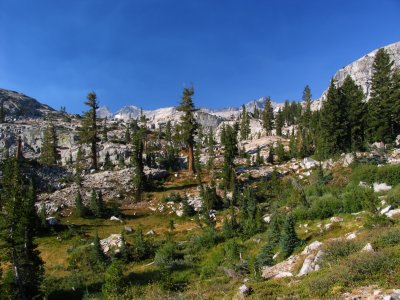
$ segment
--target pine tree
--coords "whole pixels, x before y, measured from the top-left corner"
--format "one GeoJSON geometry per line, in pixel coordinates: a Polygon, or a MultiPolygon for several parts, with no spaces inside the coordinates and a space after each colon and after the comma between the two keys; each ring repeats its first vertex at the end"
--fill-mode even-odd
{"type": "Polygon", "coordinates": [[[133,182],[135,189],[135,200],[139,202],[142,198],[142,194],[145,188],[146,180],[143,169],[144,169],[143,158],[143,147],[144,147],[142,139],[142,135],[140,131],[136,131],[133,137],[132,142],[132,153],[131,160],[133,168],[133,182]]]}
{"type": "Polygon", "coordinates": [[[3,99],[0,103],[0,124],[5,123],[6,111],[4,106],[4,102],[3,99]]]}
{"type": "Polygon", "coordinates": [[[255,165],[258,166],[262,165],[264,163],[264,159],[262,155],[261,157],[261,150],[259,146],[257,146],[256,151],[256,156],[255,165]]]}
{"type": "Polygon", "coordinates": [[[176,109],[183,112],[183,115],[181,117],[181,125],[180,127],[181,131],[181,135],[184,142],[188,149],[188,171],[190,175],[196,172],[194,164],[194,136],[197,132],[198,125],[194,116],[194,113],[196,110],[192,97],[194,95],[194,91],[193,86],[189,88],[184,88],[180,106],[176,109]]]}
{"type": "Polygon", "coordinates": [[[188,203],[188,197],[185,195],[182,200],[182,207],[183,215],[189,217],[195,215],[196,212],[193,206],[188,203]]]}
{"type": "Polygon", "coordinates": [[[285,258],[289,257],[293,252],[298,245],[299,245],[300,241],[295,230],[295,220],[292,214],[289,214],[286,219],[284,223],[280,241],[280,244],[282,252],[285,258]]]}
{"type": "Polygon", "coordinates": [[[100,218],[104,216],[104,204],[101,191],[96,192],[95,188],[94,190],[93,188],[92,193],[89,206],[90,206],[90,210],[95,217],[100,218]]]}
{"type": "Polygon", "coordinates": [[[311,101],[312,96],[310,87],[307,84],[304,89],[303,94],[302,100],[305,104],[305,108],[303,112],[302,111],[301,122],[302,128],[306,129],[308,132],[310,129],[311,116],[312,114],[311,109],[311,105],[312,99],[311,101]]]}
{"type": "Polygon", "coordinates": [[[234,187],[235,172],[234,171],[234,159],[238,152],[237,145],[237,133],[235,129],[229,125],[224,126],[223,134],[221,137],[221,141],[223,141],[224,151],[223,177],[225,190],[226,189],[232,190],[234,187]]]}
{"type": "Polygon", "coordinates": [[[36,244],[34,242],[34,234],[38,224],[37,217],[34,205],[36,198],[35,192],[32,183],[28,186],[23,180],[19,161],[14,158],[11,158],[5,161],[4,168],[4,175],[2,183],[1,201],[3,214],[0,230],[2,239],[2,254],[6,257],[11,265],[12,275],[12,281],[9,287],[10,291],[15,299],[29,299],[40,298],[41,294],[40,286],[44,275],[43,263],[39,255],[36,244]]]}
{"type": "Polygon", "coordinates": [[[377,51],[373,64],[373,73],[371,81],[371,90],[370,97],[368,104],[368,136],[370,142],[381,141],[388,143],[392,142],[395,136],[393,120],[391,111],[393,107],[392,103],[392,68],[394,64],[386,50],[382,48],[377,51]]]}
{"type": "Polygon", "coordinates": [[[105,281],[102,287],[102,291],[104,298],[108,300],[115,299],[120,299],[125,290],[125,282],[123,273],[124,269],[124,266],[121,261],[115,259],[107,269],[104,276],[105,281]]]}
{"type": "Polygon", "coordinates": [[[58,151],[58,140],[54,124],[51,122],[47,128],[44,133],[43,142],[41,150],[40,161],[42,164],[49,165],[56,165],[58,160],[60,159],[60,155],[58,151]]]}
{"type": "Polygon", "coordinates": [[[274,152],[278,156],[279,162],[283,162],[287,160],[287,157],[286,152],[283,145],[279,140],[278,142],[274,152]]]}
{"type": "Polygon", "coordinates": [[[82,119],[81,127],[79,131],[79,135],[80,143],[85,144],[90,144],[91,152],[92,163],[92,167],[96,170],[98,166],[97,163],[97,143],[98,139],[97,134],[98,130],[97,125],[97,115],[96,111],[99,107],[99,102],[98,104],[96,93],[93,92],[89,93],[85,102],[85,105],[89,106],[90,109],[85,113],[82,119]]]}
{"type": "Polygon", "coordinates": [[[276,135],[278,136],[282,136],[282,128],[284,125],[284,117],[282,112],[280,108],[277,113],[276,120],[276,125],[275,123],[276,129],[276,135]]]}
{"type": "Polygon", "coordinates": [[[246,110],[246,109],[245,105],[242,105],[241,121],[240,126],[240,140],[246,140],[248,139],[251,132],[250,127],[250,119],[246,110]]]}
{"type": "Polygon", "coordinates": [[[111,161],[109,152],[107,151],[105,156],[104,165],[104,170],[111,170],[113,169],[113,165],[111,161]]]}
{"type": "Polygon", "coordinates": [[[290,136],[289,145],[289,157],[292,158],[296,158],[298,154],[297,148],[296,145],[296,140],[294,132],[294,130],[293,129],[290,136]]]}
{"type": "Polygon", "coordinates": [[[85,217],[86,215],[86,208],[83,203],[81,194],[79,190],[78,189],[75,199],[75,215],[79,217],[85,217]]]}
{"type": "Polygon", "coordinates": [[[348,150],[356,151],[360,151],[364,149],[365,137],[365,132],[367,111],[367,107],[364,101],[364,94],[361,87],[357,86],[351,77],[348,75],[345,79],[340,89],[341,96],[346,99],[342,102],[348,104],[348,122],[349,126],[347,135],[347,139],[344,151],[350,151],[348,150]]]}
{"type": "Polygon", "coordinates": [[[267,243],[261,247],[261,248],[258,254],[257,253],[256,262],[257,268],[259,271],[262,267],[266,266],[270,266],[274,265],[274,261],[273,257],[274,255],[274,251],[273,253],[274,248],[271,244],[267,243]]]}
{"type": "Polygon", "coordinates": [[[210,128],[207,139],[207,153],[209,157],[207,164],[208,171],[213,169],[215,156],[214,147],[216,143],[215,144],[214,136],[212,128],[210,128]]]}
{"type": "Polygon", "coordinates": [[[105,118],[103,123],[102,130],[103,141],[106,142],[108,141],[108,132],[109,130],[107,126],[107,119],[105,118]]]}
{"type": "Polygon", "coordinates": [[[393,85],[392,86],[392,94],[391,92],[392,99],[391,101],[393,105],[392,106],[392,113],[391,118],[393,121],[393,126],[395,135],[398,135],[400,132],[400,69],[395,69],[393,73],[392,80],[393,85]]]}
{"type": "Polygon", "coordinates": [[[271,132],[273,128],[273,122],[274,118],[273,109],[270,97],[267,97],[265,101],[263,113],[263,117],[262,119],[263,123],[263,127],[268,135],[271,135],[271,132]]]}
{"type": "Polygon", "coordinates": [[[347,103],[344,102],[346,99],[340,95],[339,90],[336,88],[334,80],[332,78],[328,91],[326,100],[323,105],[321,113],[321,130],[320,132],[321,136],[320,143],[318,146],[318,150],[321,157],[324,158],[334,154],[342,152],[346,148],[348,137],[348,127],[349,129],[348,118],[347,103]]]}

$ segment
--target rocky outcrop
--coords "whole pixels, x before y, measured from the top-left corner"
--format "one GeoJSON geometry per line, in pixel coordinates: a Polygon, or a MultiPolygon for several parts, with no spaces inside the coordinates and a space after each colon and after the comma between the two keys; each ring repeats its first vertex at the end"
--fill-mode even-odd
{"type": "MultiPolygon", "coordinates": [[[[345,78],[349,75],[351,76],[357,85],[361,86],[367,99],[369,99],[371,90],[371,80],[373,72],[373,68],[372,67],[375,56],[378,49],[377,49],[367,54],[361,58],[355,61],[336,72],[336,73],[333,77],[336,82],[337,82],[337,86],[341,86],[343,83],[345,78]]],[[[394,62],[394,67],[400,67],[400,41],[383,47],[388,53],[390,57],[394,62]]],[[[315,110],[320,109],[323,101],[325,101],[327,93],[327,89],[321,96],[318,100],[313,103],[313,109],[315,110]]]]}
{"type": "Polygon", "coordinates": [[[7,113],[7,119],[33,118],[37,118],[44,117],[51,114],[56,114],[55,110],[49,106],[41,103],[35,99],[18,92],[13,91],[4,89],[0,89],[0,104],[2,101],[7,113]]]}

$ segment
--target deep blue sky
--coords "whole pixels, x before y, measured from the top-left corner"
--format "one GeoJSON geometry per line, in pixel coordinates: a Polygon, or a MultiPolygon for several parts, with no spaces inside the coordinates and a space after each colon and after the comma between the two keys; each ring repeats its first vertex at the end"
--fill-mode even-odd
{"type": "Polygon", "coordinates": [[[66,106],[69,112],[80,112],[85,109],[83,103],[88,92],[94,90],[97,94],[101,105],[107,105],[114,111],[124,105],[132,104],[148,109],[177,105],[179,101],[183,87],[193,82],[195,89],[195,103],[199,106],[219,108],[229,106],[237,106],[249,100],[269,95],[276,101],[300,99],[305,85],[310,84],[314,98],[319,97],[328,84],[331,77],[340,68],[374,49],[400,40],[400,0],[334,0],[330,1],[282,0],[101,0],[0,0],[0,87],[22,92],[54,107],[66,106]]]}

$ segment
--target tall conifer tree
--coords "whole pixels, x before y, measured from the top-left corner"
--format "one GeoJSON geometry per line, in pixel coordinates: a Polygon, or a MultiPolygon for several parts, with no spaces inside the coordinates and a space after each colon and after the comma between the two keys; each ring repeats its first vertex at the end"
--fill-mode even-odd
{"type": "Polygon", "coordinates": [[[98,137],[97,118],[97,114],[96,110],[100,107],[98,102],[96,93],[93,92],[89,93],[85,102],[85,105],[89,106],[89,110],[85,113],[82,119],[81,127],[79,133],[80,143],[85,144],[90,144],[91,151],[92,167],[96,170],[98,166],[97,159],[97,145],[98,137]]]}
{"type": "Polygon", "coordinates": [[[194,113],[196,110],[192,97],[194,94],[194,89],[192,85],[190,88],[184,88],[182,98],[180,104],[177,109],[183,112],[183,114],[181,117],[181,126],[180,126],[182,138],[188,149],[188,169],[190,175],[196,172],[194,164],[194,137],[197,132],[198,125],[195,118],[194,113]]]}

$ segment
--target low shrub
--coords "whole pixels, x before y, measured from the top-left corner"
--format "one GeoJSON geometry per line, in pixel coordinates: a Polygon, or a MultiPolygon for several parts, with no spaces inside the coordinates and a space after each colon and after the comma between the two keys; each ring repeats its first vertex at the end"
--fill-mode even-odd
{"type": "Polygon", "coordinates": [[[380,234],[377,238],[373,243],[373,246],[378,249],[387,247],[391,246],[400,245],[400,228],[392,228],[380,234]]]}
{"type": "Polygon", "coordinates": [[[337,240],[330,242],[325,248],[324,262],[328,263],[335,262],[339,261],[341,259],[361,250],[362,246],[358,243],[352,240],[337,240]]]}
{"type": "Polygon", "coordinates": [[[396,207],[400,207],[400,183],[393,188],[393,189],[389,191],[387,195],[386,202],[392,206],[398,208],[396,207]]]}

